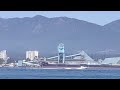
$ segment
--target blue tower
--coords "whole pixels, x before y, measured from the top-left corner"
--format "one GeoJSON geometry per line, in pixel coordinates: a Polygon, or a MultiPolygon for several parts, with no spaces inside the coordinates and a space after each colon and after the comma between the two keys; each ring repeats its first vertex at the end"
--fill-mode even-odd
{"type": "Polygon", "coordinates": [[[58,63],[64,63],[65,59],[65,55],[64,44],[62,43],[61,42],[58,46],[58,63]]]}

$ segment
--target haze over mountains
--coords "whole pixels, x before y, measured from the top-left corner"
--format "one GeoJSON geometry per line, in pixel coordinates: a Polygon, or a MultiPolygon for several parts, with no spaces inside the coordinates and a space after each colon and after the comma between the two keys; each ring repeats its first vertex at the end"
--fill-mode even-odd
{"type": "Polygon", "coordinates": [[[38,51],[42,54],[53,54],[57,53],[57,47],[59,43],[64,43],[65,47],[65,52],[68,53],[78,53],[78,51],[83,50],[84,50],[89,53],[101,53],[101,51],[105,52],[104,51],[116,53],[120,53],[120,20],[117,20],[102,26],[92,23],[85,21],[72,18],[65,17],[61,17],[49,18],[39,15],[36,16],[31,18],[30,17],[18,18],[10,18],[6,19],[0,18],[0,50],[5,49],[9,52],[20,53],[25,53],[26,50],[40,50],[38,51]]]}

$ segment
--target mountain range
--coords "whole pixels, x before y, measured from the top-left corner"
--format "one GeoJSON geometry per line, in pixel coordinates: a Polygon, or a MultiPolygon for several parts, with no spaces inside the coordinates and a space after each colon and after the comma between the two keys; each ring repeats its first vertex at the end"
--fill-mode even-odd
{"type": "Polygon", "coordinates": [[[83,50],[86,52],[90,53],[94,53],[98,52],[105,51],[116,53],[120,53],[120,20],[117,20],[107,24],[103,26],[97,25],[97,24],[73,18],[63,17],[58,17],[50,18],[39,15],[37,15],[33,17],[15,18],[10,18],[4,19],[6,18],[0,18],[0,50],[6,49],[7,51],[11,53],[12,52],[17,54],[18,53],[24,53],[25,55],[25,51],[30,50],[38,50],[42,56],[42,54],[53,54],[57,53],[57,47],[59,43],[64,43],[65,47],[65,52],[68,53],[77,53],[81,50],[83,50]]]}

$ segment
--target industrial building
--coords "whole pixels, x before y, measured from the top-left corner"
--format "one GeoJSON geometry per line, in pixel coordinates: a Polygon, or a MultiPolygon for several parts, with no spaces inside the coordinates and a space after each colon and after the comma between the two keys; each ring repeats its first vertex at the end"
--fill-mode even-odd
{"type": "Polygon", "coordinates": [[[97,66],[98,62],[95,61],[88,55],[83,51],[79,52],[81,53],[71,55],[65,56],[64,46],[65,45],[61,43],[61,44],[58,45],[58,56],[54,56],[52,57],[46,58],[46,61],[48,61],[48,63],[53,64],[57,64],[55,63],[60,64],[60,63],[63,64],[86,64],[93,65],[91,64],[95,65],[96,64],[97,66]]]}
{"type": "Polygon", "coordinates": [[[78,56],[76,56],[72,59],[84,59],[90,61],[95,61],[83,51],[81,51],[78,56]]]}
{"type": "Polygon", "coordinates": [[[70,55],[74,58],[70,59],[67,59],[67,57],[68,57],[70,56],[66,56],[66,61],[64,61],[68,64],[98,64],[98,62],[96,62],[88,55],[83,51],[82,51],[79,53],[74,55],[70,55]]]}
{"type": "Polygon", "coordinates": [[[48,63],[53,64],[57,64],[55,63],[60,64],[60,63],[63,64],[90,64],[90,65],[94,64],[94,65],[99,63],[95,61],[88,55],[83,51],[79,52],[81,53],[71,55],[65,56],[64,44],[60,43],[58,46],[58,56],[54,56],[52,57],[46,58],[46,61],[48,61],[48,63]]]}
{"type": "Polygon", "coordinates": [[[120,65],[120,57],[114,57],[110,58],[106,58],[102,61],[102,65],[103,64],[116,65],[120,65]]]}
{"type": "Polygon", "coordinates": [[[5,50],[1,51],[0,52],[0,59],[6,60],[7,58],[7,51],[5,50]]]}
{"type": "Polygon", "coordinates": [[[35,60],[33,59],[38,59],[38,51],[26,51],[26,59],[35,60]]]}

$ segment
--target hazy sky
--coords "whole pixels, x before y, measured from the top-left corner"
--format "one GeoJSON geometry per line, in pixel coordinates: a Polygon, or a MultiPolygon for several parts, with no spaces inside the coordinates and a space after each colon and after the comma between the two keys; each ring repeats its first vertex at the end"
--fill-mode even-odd
{"type": "Polygon", "coordinates": [[[83,20],[98,24],[100,25],[104,25],[118,19],[120,19],[120,11],[0,11],[0,16],[1,18],[5,18],[20,17],[32,17],[36,15],[42,15],[48,17],[56,17],[65,16],[78,19],[81,20],[83,20]]]}

